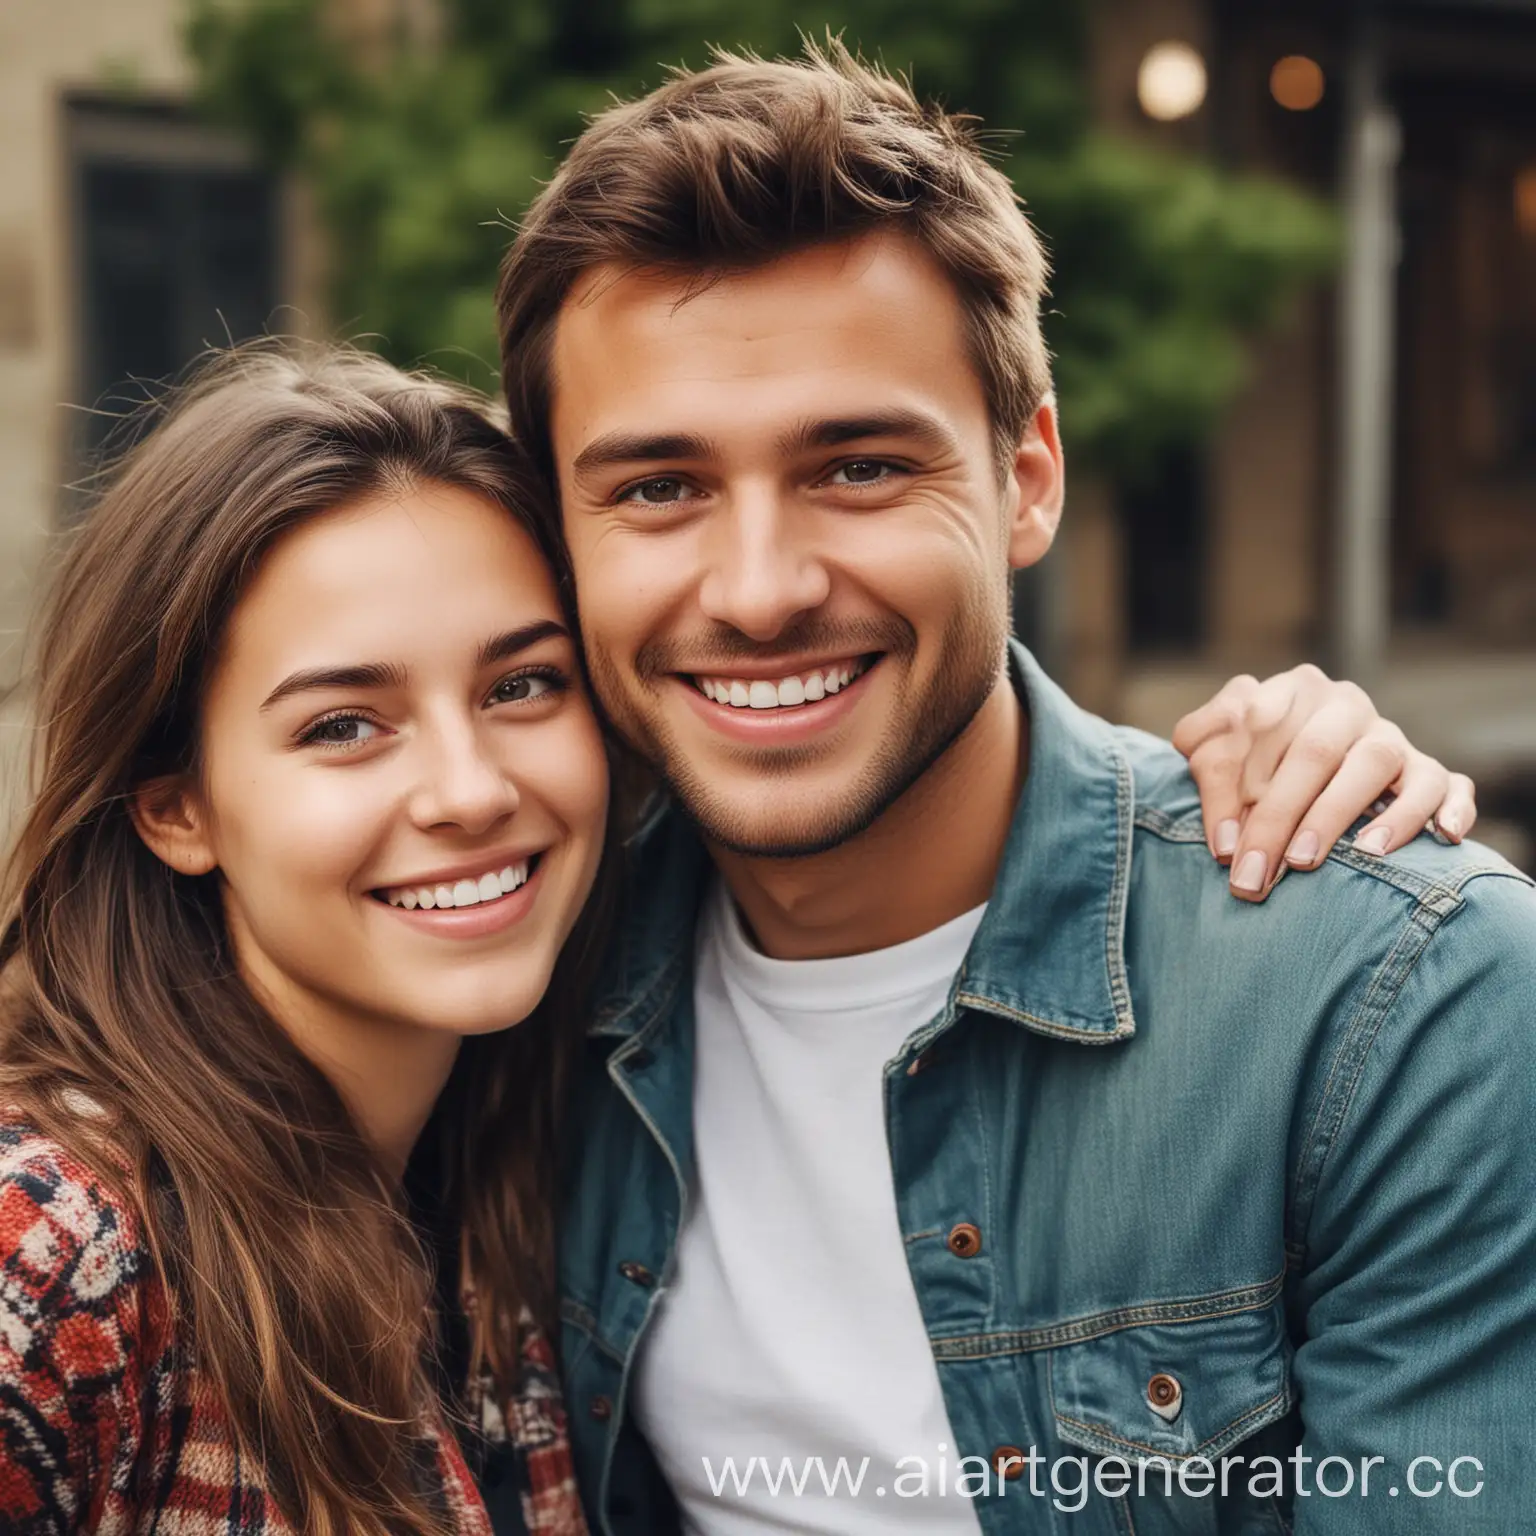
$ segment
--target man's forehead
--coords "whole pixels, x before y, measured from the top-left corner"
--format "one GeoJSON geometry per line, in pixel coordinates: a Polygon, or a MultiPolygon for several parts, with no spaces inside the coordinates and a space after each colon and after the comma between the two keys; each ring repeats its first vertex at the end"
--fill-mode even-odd
{"type": "Polygon", "coordinates": [[[678,311],[700,298],[722,288],[739,290],[743,286],[854,286],[865,280],[875,266],[893,261],[927,269],[944,281],[942,272],[915,238],[894,230],[812,243],[757,261],[711,265],[602,262],[585,269],[571,282],[561,314],[597,307],[660,306],[678,311]]]}
{"type": "Polygon", "coordinates": [[[609,265],[589,269],[574,286],[559,316],[550,372],[556,431],[573,426],[570,411],[585,420],[590,410],[647,415],[649,404],[687,392],[695,409],[729,411],[749,391],[765,396],[776,387],[821,397],[807,409],[887,409],[893,402],[869,394],[879,379],[905,380],[925,391],[956,382],[969,395],[975,387],[958,299],[945,303],[948,280],[912,241],[884,236],[799,251],[751,269],[710,274],[609,265]],[[838,401],[838,394],[851,386],[865,399],[838,401]]]}

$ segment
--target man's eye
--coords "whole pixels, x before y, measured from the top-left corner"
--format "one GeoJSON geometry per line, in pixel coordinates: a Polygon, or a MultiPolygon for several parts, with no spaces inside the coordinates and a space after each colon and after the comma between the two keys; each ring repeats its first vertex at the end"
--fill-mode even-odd
{"type": "Polygon", "coordinates": [[[693,499],[698,493],[683,480],[673,477],[657,477],[633,486],[623,493],[620,499],[625,502],[657,506],[666,506],[693,499]]]}
{"type": "Polygon", "coordinates": [[[558,690],[561,685],[560,680],[552,676],[536,674],[522,674],[505,678],[496,684],[490,693],[489,702],[497,704],[530,702],[558,690]]]}
{"type": "Polygon", "coordinates": [[[885,461],[873,460],[854,460],[839,466],[828,478],[830,483],[848,485],[864,485],[875,484],[891,477],[895,472],[894,466],[885,461]]]}
{"type": "Polygon", "coordinates": [[[360,715],[335,716],[321,720],[307,730],[300,739],[305,744],[312,744],[324,747],[344,747],[361,744],[372,739],[380,733],[380,727],[360,715]]]}

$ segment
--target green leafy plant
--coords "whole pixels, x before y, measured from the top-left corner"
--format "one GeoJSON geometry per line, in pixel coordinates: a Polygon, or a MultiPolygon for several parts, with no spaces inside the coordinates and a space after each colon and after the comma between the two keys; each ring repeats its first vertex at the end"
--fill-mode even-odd
{"type": "Polygon", "coordinates": [[[329,245],[333,319],[401,362],[424,360],[486,386],[495,385],[492,284],[509,228],[589,112],[658,84],[666,62],[700,65],[709,42],[791,53],[804,31],[840,30],[849,43],[911,74],[920,92],[980,116],[1051,249],[1055,274],[1047,327],[1073,460],[1126,480],[1207,432],[1243,377],[1247,342],[1334,260],[1336,227],[1328,207],[1285,185],[1116,141],[1092,126],[1085,93],[1086,0],[894,0],[853,0],[819,11],[782,0],[585,0],[439,0],[427,26],[364,38],[347,31],[332,0],[191,0],[187,36],[209,111],[246,132],[274,166],[299,170],[313,189],[329,245]]]}

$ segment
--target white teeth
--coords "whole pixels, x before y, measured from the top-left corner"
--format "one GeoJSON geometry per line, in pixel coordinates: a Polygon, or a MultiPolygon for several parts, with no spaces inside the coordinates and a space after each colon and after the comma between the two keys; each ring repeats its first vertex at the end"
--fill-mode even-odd
{"type": "Polygon", "coordinates": [[[709,700],[732,707],[764,710],[774,708],[794,708],[806,703],[814,703],[838,692],[861,675],[865,669],[862,663],[854,663],[772,681],[695,677],[699,689],[709,700]]]}
{"type": "Polygon", "coordinates": [[[520,887],[529,878],[529,862],[525,860],[478,877],[461,879],[451,886],[447,884],[417,887],[398,887],[383,893],[390,905],[410,910],[427,910],[463,907],[496,900],[520,887]]]}

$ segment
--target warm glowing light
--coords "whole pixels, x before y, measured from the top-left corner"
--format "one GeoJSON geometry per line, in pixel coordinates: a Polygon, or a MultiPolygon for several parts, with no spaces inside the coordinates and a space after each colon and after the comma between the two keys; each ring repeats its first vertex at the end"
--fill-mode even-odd
{"type": "Polygon", "coordinates": [[[1532,162],[1521,169],[1515,177],[1514,194],[1516,221],[1522,235],[1528,240],[1536,242],[1536,162],[1532,162]]]}
{"type": "Polygon", "coordinates": [[[1171,41],[1155,45],[1143,59],[1138,72],[1138,97],[1143,110],[1148,116],[1158,121],[1170,122],[1191,116],[1203,104],[1207,89],[1207,73],[1205,63],[1199,52],[1186,43],[1171,41]]]}
{"type": "Polygon", "coordinates": [[[1301,112],[1312,110],[1322,101],[1325,91],[1325,78],[1323,70],[1315,60],[1302,55],[1281,57],[1274,65],[1270,77],[1270,90],[1275,101],[1286,110],[1301,112]]]}

